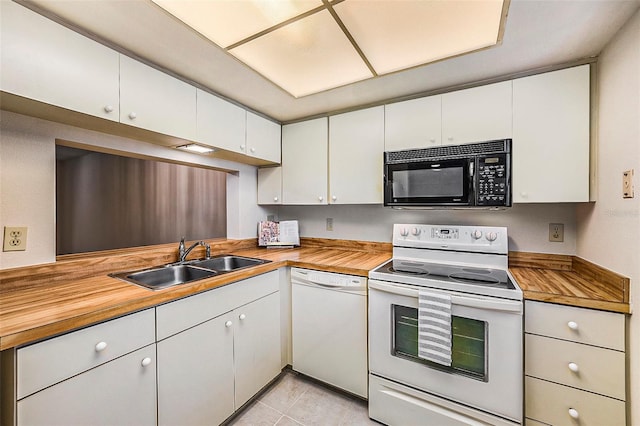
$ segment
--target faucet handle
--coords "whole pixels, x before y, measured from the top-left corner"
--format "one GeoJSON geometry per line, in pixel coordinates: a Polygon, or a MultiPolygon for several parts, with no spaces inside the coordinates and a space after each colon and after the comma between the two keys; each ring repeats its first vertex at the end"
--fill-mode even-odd
{"type": "Polygon", "coordinates": [[[185,237],[183,236],[180,241],[178,250],[180,259],[184,255],[185,249],[185,237]]]}
{"type": "Polygon", "coordinates": [[[208,260],[211,256],[211,248],[209,244],[208,243],[204,243],[205,248],[206,252],[205,255],[208,260]]]}

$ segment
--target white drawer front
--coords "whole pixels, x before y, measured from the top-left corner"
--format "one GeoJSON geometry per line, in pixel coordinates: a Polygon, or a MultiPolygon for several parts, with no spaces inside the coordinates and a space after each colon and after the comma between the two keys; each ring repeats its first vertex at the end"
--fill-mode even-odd
{"type": "Polygon", "coordinates": [[[79,373],[155,342],[155,313],[153,308],[143,311],[112,320],[25,347],[17,349],[17,398],[20,399],[48,386],[52,385],[79,373]]]}
{"type": "Polygon", "coordinates": [[[279,274],[277,270],[230,284],[156,307],[157,315],[157,340],[159,341],[186,329],[209,320],[243,305],[279,290],[279,274]]]}
{"type": "Polygon", "coordinates": [[[547,380],[598,393],[622,400],[626,400],[625,395],[625,354],[622,352],[534,335],[525,334],[525,374],[547,380]]]}
{"type": "Polygon", "coordinates": [[[625,350],[625,318],[623,314],[538,302],[526,301],[525,306],[525,332],[583,343],[623,351],[625,350]]]}
{"type": "Polygon", "coordinates": [[[525,416],[551,425],[610,426],[625,426],[625,402],[572,388],[525,376],[525,416]]]}

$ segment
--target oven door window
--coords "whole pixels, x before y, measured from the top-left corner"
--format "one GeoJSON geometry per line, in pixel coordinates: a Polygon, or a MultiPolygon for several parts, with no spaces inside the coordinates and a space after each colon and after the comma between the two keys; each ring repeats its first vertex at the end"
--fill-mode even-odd
{"type": "Polygon", "coordinates": [[[483,381],[487,381],[487,361],[486,357],[487,337],[487,323],[479,320],[456,316],[452,316],[452,363],[451,367],[446,366],[422,359],[418,357],[418,309],[397,305],[392,305],[393,328],[392,355],[408,359],[414,362],[422,363],[430,367],[447,371],[453,373],[471,377],[483,381]]]}

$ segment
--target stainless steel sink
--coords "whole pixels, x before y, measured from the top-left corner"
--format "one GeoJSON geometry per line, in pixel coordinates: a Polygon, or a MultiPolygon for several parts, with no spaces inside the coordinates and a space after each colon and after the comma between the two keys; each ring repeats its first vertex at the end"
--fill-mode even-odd
{"type": "Polygon", "coordinates": [[[155,290],[157,290],[214,276],[218,274],[216,271],[192,267],[187,265],[176,265],[172,266],[168,266],[134,272],[125,272],[109,275],[155,290]]]}
{"type": "Polygon", "coordinates": [[[157,290],[202,279],[209,278],[221,274],[269,262],[271,261],[239,256],[227,255],[220,255],[207,259],[203,259],[174,264],[138,271],[133,271],[109,274],[110,276],[124,280],[153,290],[157,290]]]}
{"type": "Polygon", "coordinates": [[[264,260],[230,255],[222,255],[207,259],[190,262],[189,265],[212,270],[223,273],[224,272],[229,272],[244,268],[269,262],[264,260]]]}

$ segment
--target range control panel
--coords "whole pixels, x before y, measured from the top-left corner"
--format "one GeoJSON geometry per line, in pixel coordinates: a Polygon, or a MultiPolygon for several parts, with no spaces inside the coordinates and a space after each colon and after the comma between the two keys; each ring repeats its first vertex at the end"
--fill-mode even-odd
{"type": "Polygon", "coordinates": [[[393,231],[393,245],[397,247],[407,247],[444,250],[477,252],[503,254],[508,253],[508,243],[507,228],[503,227],[469,226],[461,225],[457,226],[443,225],[401,224],[395,224],[393,231]]]}

